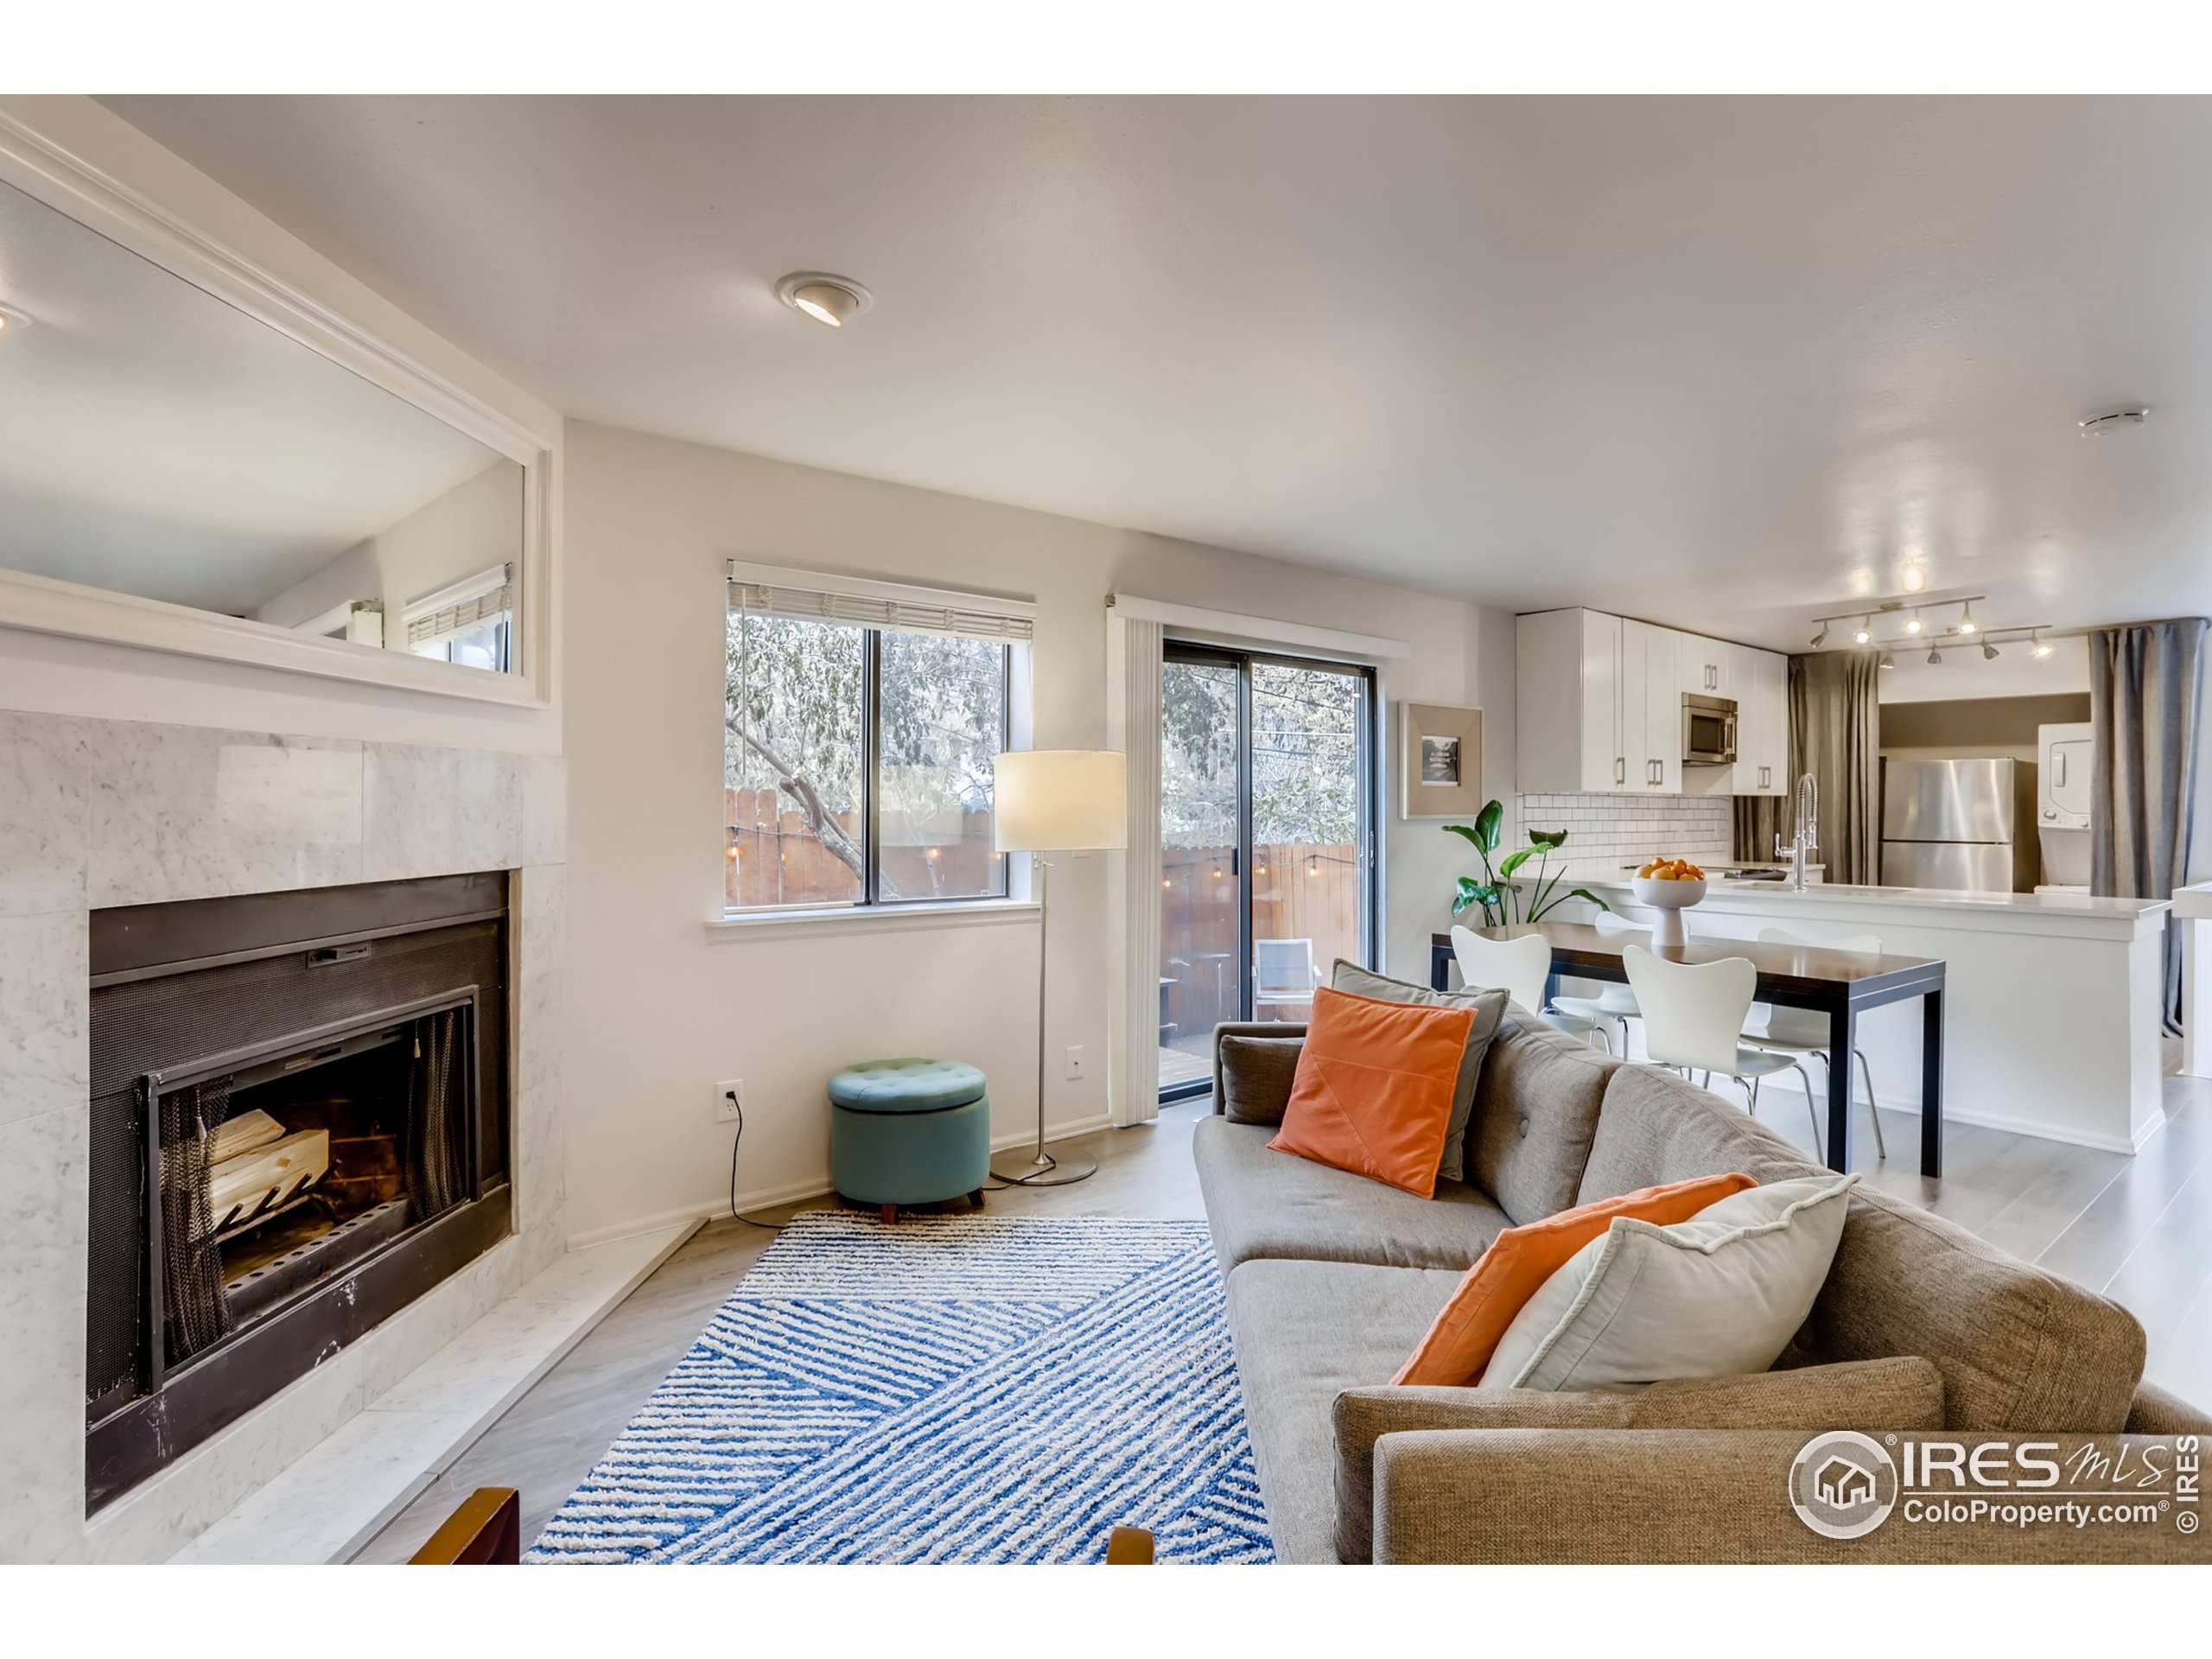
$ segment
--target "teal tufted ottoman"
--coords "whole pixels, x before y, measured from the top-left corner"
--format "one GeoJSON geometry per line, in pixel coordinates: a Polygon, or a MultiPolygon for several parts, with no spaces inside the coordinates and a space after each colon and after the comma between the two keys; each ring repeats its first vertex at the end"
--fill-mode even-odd
{"type": "Polygon", "coordinates": [[[944,1201],[964,1194],[979,1208],[989,1173],[989,1109],[983,1073],[974,1066],[927,1058],[910,1058],[866,1062],[841,1071],[830,1080],[832,1172],[836,1192],[849,1200],[880,1206],[884,1221],[895,1221],[898,1206],[944,1201]]]}

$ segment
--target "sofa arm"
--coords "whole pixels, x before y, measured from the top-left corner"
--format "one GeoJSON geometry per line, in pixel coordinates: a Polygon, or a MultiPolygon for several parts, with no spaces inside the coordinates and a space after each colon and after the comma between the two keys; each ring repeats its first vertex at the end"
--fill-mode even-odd
{"type": "MultiPolygon", "coordinates": [[[[2179,1530],[2180,1504],[2154,1518],[2119,1522],[1909,1520],[1904,1502],[1866,1536],[1840,1541],[1815,1534],[1793,1511],[1787,1484],[1792,1462],[1810,1437],[1792,1430],[1461,1430],[1388,1434],[1376,1446],[1375,1558],[1383,1563],[1804,1563],[1992,1562],[2203,1563],[2212,1560],[2212,1529],[2179,1530]]],[[[2062,1463],[2086,1446],[2116,1462],[2126,1448],[2138,1473],[2153,1447],[2172,1493],[2173,1442],[2145,1436],[2037,1435],[2062,1463]]],[[[2018,1446],[2019,1435],[1972,1433],[1911,1436],[1915,1440],[2018,1446]]],[[[2029,1501],[2032,1493],[1998,1491],[1986,1495],[1998,1503],[2029,1501]]],[[[2113,1484],[2116,1501],[2141,1503],[2145,1492],[2113,1484]]]]}
{"type": "Polygon", "coordinates": [[[2212,1436],[2212,1416],[2152,1383],[2139,1383],[2125,1426],[2128,1434],[2212,1436]]]}
{"type": "Polygon", "coordinates": [[[1940,1429],[1944,1420],[1942,1375],[1924,1357],[1900,1357],[1736,1376],[1663,1381],[1631,1392],[1558,1392],[1506,1388],[1389,1386],[1348,1389],[1334,1401],[1338,1554],[1346,1562],[1371,1559],[1376,1447],[1384,1437],[1409,1431],[1457,1429],[1623,1430],[1769,1428],[1805,1434],[1844,1424],[1866,1431],[1940,1429]]]}
{"type": "Polygon", "coordinates": [[[1243,1096],[1255,1104],[1258,1114],[1247,1121],[1279,1121],[1289,1094],[1289,1078],[1252,1066],[1238,1067],[1234,1046],[1224,1052],[1224,1037],[1303,1041],[1308,1028],[1305,1022],[1270,1021],[1243,1021],[1219,1023],[1214,1031],[1212,1109],[1217,1116],[1226,1114],[1229,1085],[1235,1084],[1243,1096]]]}

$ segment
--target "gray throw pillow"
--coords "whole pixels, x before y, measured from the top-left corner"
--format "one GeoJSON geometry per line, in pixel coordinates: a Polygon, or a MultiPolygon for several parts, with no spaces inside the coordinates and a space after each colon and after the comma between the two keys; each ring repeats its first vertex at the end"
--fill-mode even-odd
{"type": "Polygon", "coordinates": [[[1223,1033],[1218,1038],[1223,1115],[1231,1122],[1270,1126],[1280,1126],[1292,1090],[1303,1040],[1301,1037],[1273,1038],[1223,1033]]]}
{"type": "Polygon", "coordinates": [[[1340,958],[1332,969],[1332,985],[1336,990],[1382,1001],[1472,1009],[1475,1014],[1456,1079],[1446,1141],[1439,1170],[1440,1179],[1465,1180],[1465,1141],[1484,1058],[1500,1027],[1509,1002],[1509,993],[1503,989],[1442,992],[1381,975],[1340,958]]]}

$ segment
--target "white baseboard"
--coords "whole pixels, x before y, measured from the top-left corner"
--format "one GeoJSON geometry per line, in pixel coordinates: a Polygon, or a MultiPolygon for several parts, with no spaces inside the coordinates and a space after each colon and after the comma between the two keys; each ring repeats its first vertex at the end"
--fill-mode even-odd
{"type": "MultiPolygon", "coordinates": [[[[570,1236],[567,1249],[575,1251],[656,1231],[688,1222],[709,1221],[728,1217],[731,1206],[728,1196],[718,1196],[570,1236]]],[[[830,1195],[834,1191],[830,1173],[825,1169],[817,1174],[777,1186],[740,1190],[735,1206],[740,1211],[754,1211],[830,1195]]],[[[1110,1114],[1103,1112],[1049,1127],[1048,1144],[1113,1128],[1110,1114]]],[[[1033,1128],[994,1136],[990,1148],[993,1154],[1034,1143],[1033,1128]]]]}

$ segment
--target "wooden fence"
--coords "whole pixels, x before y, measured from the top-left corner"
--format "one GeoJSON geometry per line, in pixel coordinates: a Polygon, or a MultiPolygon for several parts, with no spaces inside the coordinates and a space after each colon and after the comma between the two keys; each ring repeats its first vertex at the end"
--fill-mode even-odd
{"type": "MultiPolygon", "coordinates": [[[[1194,1052],[1207,1047],[1214,1025],[1237,1016],[1236,889],[1228,849],[1169,848],[1163,850],[1161,906],[1162,1043],[1194,1052]]],[[[1253,934],[1255,941],[1307,938],[1324,981],[1337,957],[1357,958],[1363,875],[1351,845],[1275,844],[1255,849],[1253,934]]],[[[1310,1010],[1302,1005],[1274,1005],[1260,1010],[1262,1018],[1303,1019],[1310,1010]]]]}

